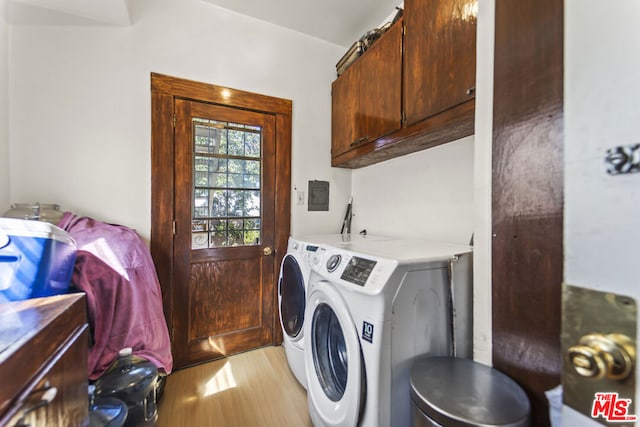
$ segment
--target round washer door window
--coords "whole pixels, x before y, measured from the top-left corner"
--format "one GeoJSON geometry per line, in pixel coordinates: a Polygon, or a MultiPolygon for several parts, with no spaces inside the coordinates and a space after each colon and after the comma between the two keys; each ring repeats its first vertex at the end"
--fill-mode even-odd
{"type": "Polygon", "coordinates": [[[304,353],[307,378],[307,393],[311,418],[315,425],[340,426],[357,426],[366,405],[366,376],[362,351],[358,334],[348,306],[335,286],[328,282],[311,278],[309,285],[311,291],[307,303],[306,321],[304,335],[306,339],[304,353]]]}
{"type": "Polygon", "coordinates": [[[280,314],[282,326],[287,335],[293,338],[297,337],[303,327],[306,298],[304,278],[300,267],[296,259],[291,255],[286,255],[282,262],[281,275],[279,283],[280,301],[280,314]]]}
{"type": "Polygon", "coordinates": [[[343,397],[347,383],[348,373],[348,362],[345,338],[337,316],[329,305],[323,303],[318,305],[314,313],[312,323],[313,338],[312,343],[315,370],[322,388],[327,397],[333,402],[337,402],[343,397]]]}

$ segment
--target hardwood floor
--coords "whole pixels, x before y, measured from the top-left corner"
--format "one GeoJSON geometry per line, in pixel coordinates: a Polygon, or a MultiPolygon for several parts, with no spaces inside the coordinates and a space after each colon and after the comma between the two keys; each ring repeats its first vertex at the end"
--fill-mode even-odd
{"type": "Polygon", "coordinates": [[[283,347],[279,346],[263,348],[174,372],[168,377],[164,393],[159,405],[159,416],[157,427],[191,426],[196,427],[253,426],[270,427],[310,427],[311,423],[308,415],[306,391],[299,385],[289,369],[283,347]]]}

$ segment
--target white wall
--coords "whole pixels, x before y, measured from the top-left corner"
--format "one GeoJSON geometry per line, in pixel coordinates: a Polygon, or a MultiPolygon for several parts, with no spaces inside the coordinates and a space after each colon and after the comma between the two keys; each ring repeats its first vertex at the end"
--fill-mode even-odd
{"type": "Polygon", "coordinates": [[[633,0],[622,0],[611,3],[599,0],[566,0],[565,5],[565,165],[565,278],[568,283],[597,289],[603,287],[614,292],[639,294],[637,268],[638,258],[637,243],[640,238],[640,173],[613,176],[606,173],[605,152],[618,145],[640,144],[640,87],[637,80],[640,75],[640,56],[631,52],[640,52],[640,34],[636,23],[640,15],[640,3],[633,0]]]}
{"type": "Polygon", "coordinates": [[[12,201],[56,202],[68,210],[136,228],[145,237],[150,231],[150,72],[156,72],[293,100],[293,156],[292,184],[306,188],[307,181],[314,179],[331,181],[330,212],[308,212],[298,205],[293,206],[292,234],[311,234],[335,232],[340,225],[350,190],[350,171],[330,168],[330,85],[335,76],[334,64],[345,53],[343,48],[228,11],[198,0],[138,0],[131,3],[132,25],[127,27],[101,26],[72,17],[24,5],[13,4],[11,8],[10,97],[10,176],[12,201]]]}
{"type": "Polygon", "coordinates": [[[473,137],[468,137],[460,140],[359,169],[354,170],[352,174],[353,210],[352,232],[356,233],[364,229],[369,233],[411,238],[421,238],[469,244],[473,230],[473,137]]]}
{"type": "Polygon", "coordinates": [[[292,201],[292,235],[338,233],[350,194],[354,196],[353,232],[365,228],[371,233],[431,238],[467,243],[475,227],[475,353],[478,360],[490,363],[491,320],[490,255],[490,161],[493,43],[493,0],[479,4],[476,136],[354,171],[330,167],[330,85],[335,76],[334,66],[346,48],[332,45],[194,0],[138,0],[132,3],[132,27],[100,26],[71,17],[23,5],[12,5],[10,69],[11,73],[11,201],[56,202],[77,213],[131,226],[148,236],[150,224],[150,71],[292,99],[293,103],[293,138],[292,185],[307,193],[307,181],[315,179],[331,181],[330,212],[311,212],[292,201]]]}
{"type": "MultiPolygon", "coordinates": [[[[638,285],[638,254],[637,243],[640,239],[640,173],[613,176],[606,174],[605,151],[616,146],[640,143],[640,87],[637,80],[640,75],[640,34],[637,23],[640,13],[640,3],[635,0],[621,0],[613,2],[600,0],[565,0],[565,63],[564,86],[565,126],[565,282],[571,285],[630,296],[640,303],[640,289],[638,285]]],[[[563,426],[601,426],[595,420],[579,415],[567,406],[563,409],[563,426]]],[[[635,369],[636,393],[634,397],[635,415],[639,415],[640,383],[639,369],[635,369]]]]}
{"type": "Polygon", "coordinates": [[[8,58],[9,36],[7,17],[7,0],[0,0],[0,214],[9,209],[10,203],[10,198],[9,171],[10,167],[9,156],[9,148],[8,93],[9,80],[8,69],[8,58]]]}
{"type": "Polygon", "coordinates": [[[474,157],[474,317],[474,359],[488,365],[492,365],[492,283],[491,258],[492,236],[491,205],[492,165],[493,75],[495,19],[495,0],[483,0],[478,3],[477,52],[476,81],[476,103],[474,157]]]}
{"type": "Polygon", "coordinates": [[[353,171],[352,184],[354,202],[353,233],[365,229],[370,233],[446,240],[467,244],[474,233],[474,359],[488,365],[492,365],[491,330],[491,177],[492,173],[491,154],[493,98],[494,18],[495,0],[479,1],[477,41],[475,136],[353,171]]]}

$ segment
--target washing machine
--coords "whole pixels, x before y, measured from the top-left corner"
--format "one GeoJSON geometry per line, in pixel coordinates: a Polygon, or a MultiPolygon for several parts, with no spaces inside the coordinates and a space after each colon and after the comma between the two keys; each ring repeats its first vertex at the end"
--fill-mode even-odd
{"type": "Polygon", "coordinates": [[[413,359],[418,355],[472,357],[471,247],[447,243],[393,239],[358,239],[338,246],[325,245],[317,255],[319,261],[311,267],[304,325],[307,392],[310,416],[314,426],[341,426],[386,427],[407,426],[411,424],[410,370],[413,359]]]}
{"type": "Polygon", "coordinates": [[[316,255],[319,248],[317,244],[289,237],[288,248],[281,264],[278,285],[278,298],[280,322],[283,333],[283,345],[290,369],[300,384],[306,388],[306,378],[304,356],[304,333],[303,328],[309,278],[312,263],[320,263],[316,255]]]}

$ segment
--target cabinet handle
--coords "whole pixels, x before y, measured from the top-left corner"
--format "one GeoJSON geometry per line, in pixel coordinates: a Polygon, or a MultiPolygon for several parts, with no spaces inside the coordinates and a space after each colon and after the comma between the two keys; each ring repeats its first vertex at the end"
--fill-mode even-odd
{"type": "Polygon", "coordinates": [[[474,85],[473,87],[471,87],[466,90],[466,94],[470,96],[475,94],[475,91],[476,89],[474,85]]]}
{"type": "MultiPolygon", "coordinates": [[[[31,425],[25,423],[25,417],[32,412],[42,407],[49,405],[55,398],[57,394],[57,387],[51,387],[47,389],[46,388],[39,401],[31,406],[23,410],[22,415],[15,425],[15,427],[28,427],[31,425]]],[[[34,393],[43,391],[44,390],[35,390],[34,393]]]]}
{"type": "Polygon", "coordinates": [[[368,140],[368,136],[364,136],[355,141],[351,142],[350,146],[353,147],[358,145],[368,140]]]}

